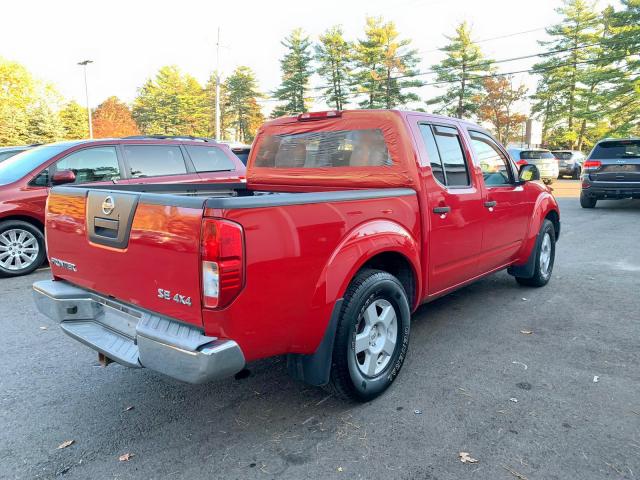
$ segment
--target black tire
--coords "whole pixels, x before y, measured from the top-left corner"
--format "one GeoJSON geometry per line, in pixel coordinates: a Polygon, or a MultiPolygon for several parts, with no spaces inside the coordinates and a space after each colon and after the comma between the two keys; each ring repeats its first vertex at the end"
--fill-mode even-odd
{"type": "Polygon", "coordinates": [[[597,198],[587,195],[583,192],[581,192],[580,197],[580,204],[582,208],[595,208],[597,202],[597,198]]]}
{"type": "MultiPolygon", "coordinates": [[[[393,275],[380,270],[366,269],[358,273],[351,283],[345,295],[336,332],[333,351],[330,379],[327,389],[341,398],[363,402],[371,400],[383,393],[395,379],[403,364],[407,352],[410,330],[410,308],[406,293],[402,285],[393,275]],[[365,322],[365,313],[370,306],[376,311],[381,303],[385,305],[387,303],[394,308],[396,341],[391,355],[387,355],[382,352],[378,355],[375,368],[383,369],[370,377],[362,372],[363,367],[360,363],[360,354],[356,354],[356,335],[365,322]]],[[[384,344],[389,330],[378,336],[384,344]]],[[[360,352],[365,355],[370,351],[360,352]]],[[[365,332],[360,331],[360,336],[365,332]]],[[[377,326],[375,332],[379,332],[377,326]]]]}
{"type": "Polygon", "coordinates": [[[539,233],[539,240],[536,245],[534,274],[531,278],[516,277],[516,281],[521,285],[533,287],[541,287],[546,285],[550,280],[552,273],[555,259],[556,243],[555,229],[551,220],[545,219],[539,233]],[[545,236],[548,236],[550,243],[550,258],[546,268],[542,265],[541,258],[545,249],[545,236]]]}
{"type": "MultiPolygon", "coordinates": [[[[3,233],[15,230],[19,232],[23,231],[34,237],[37,243],[38,249],[35,259],[24,268],[7,268],[0,264],[0,277],[15,277],[25,275],[31,273],[42,265],[46,258],[44,234],[40,229],[30,223],[18,220],[7,220],[0,223],[0,237],[3,233]]],[[[6,246],[0,239],[0,246],[6,246]]]]}
{"type": "Polygon", "coordinates": [[[579,167],[577,167],[574,172],[572,177],[575,181],[576,180],[580,179],[581,173],[581,168],[579,167]]]}

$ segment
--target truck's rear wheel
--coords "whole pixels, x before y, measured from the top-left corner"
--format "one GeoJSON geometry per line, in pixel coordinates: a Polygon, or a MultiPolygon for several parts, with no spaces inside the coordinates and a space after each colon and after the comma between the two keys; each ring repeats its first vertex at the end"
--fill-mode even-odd
{"type": "Polygon", "coordinates": [[[13,277],[23,275],[30,273],[39,267],[45,261],[45,248],[44,235],[38,228],[27,222],[16,220],[7,220],[0,223],[0,277],[13,277]]]}
{"type": "Polygon", "coordinates": [[[360,401],[367,401],[376,397],[389,387],[401,368],[407,352],[410,329],[410,311],[407,295],[401,283],[391,274],[378,270],[367,269],[360,272],[351,283],[345,296],[335,338],[329,387],[335,393],[344,398],[360,401]]]}

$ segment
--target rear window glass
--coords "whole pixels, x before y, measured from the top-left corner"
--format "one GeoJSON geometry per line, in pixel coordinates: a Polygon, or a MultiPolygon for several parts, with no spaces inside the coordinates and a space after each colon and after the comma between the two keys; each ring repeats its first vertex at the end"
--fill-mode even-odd
{"type": "Polygon", "coordinates": [[[629,140],[627,141],[614,141],[602,142],[596,145],[591,153],[590,158],[596,159],[619,158],[633,158],[640,157],[640,140],[629,140]]]}
{"type": "Polygon", "coordinates": [[[557,158],[561,160],[570,160],[572,157],[572,153],[570,152],[552,152],[555,156],[557,158]]]}
{"type": "Polygon", "coordinates": [[[532,151],[525,150],[520,152],[520,159],[528,160],[545,159],[550,159],[555,158],[553,154],[549,151],[530,150],[532,151]]]}
{"type": "Polygon", "coordinates": [[[183,156],[179,146],[134,145],[125,145],[124,148],[129,164],[131,177],[137,178],[182,174],[187,172],[183,156]]]}
{"type": "Polygon", "coordinates": [[[381,129],[365,129],[360,130],[325,131],[297,134],[267,135],[263,137],[255,158],[255,166],[260,167],[283,168],[316,168],[337,167],[390,166],[392,162],[381,129]]]}
{"type": "Polygon", "coordinates": [[[186,146],[187,151],[194,164],[196,171],[201,172],[224,171],[234,170],[235,166],[233,162],[220,148],[209,146],[186,146]]]}

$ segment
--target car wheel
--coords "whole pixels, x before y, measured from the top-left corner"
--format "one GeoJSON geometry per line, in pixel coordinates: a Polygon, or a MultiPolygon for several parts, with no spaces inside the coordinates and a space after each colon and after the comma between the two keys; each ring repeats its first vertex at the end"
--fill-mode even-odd
{"type": "Polygon", "coordinates": [[[550,280],[553,269],[555,257],[555,249],[556,243],[555,230],[552,222],[545,218],[539,234],[540,235],[536,251],[534,275],[530,278],[516,277],[516,281],[522,285],[536,287],[541,287],[547,284],[550,280]]]}
{"type": "Polygon", "coordinates": [[[595,207],[597,202],[597,198],[588,195],[583,192],[581,192],[580,197],[580,204],[582,208],[593,208],[595,207]]]}
{"type": "Polygon", "coordinates": [[[23,221],[13,220],[0,222],[0,277],[16,277],[30,273],[42,265],[45,259],[45,246],[44,235],[38,228],[31,224],[23,221]]]}
{"type": "Polygon", "coordinates": [[[364,402],[377,397],[389,387],[396,377],[402,366],[407,352],[410,329],[410,308],[406,293],[401,283],[391,274],[378,270],[367,269],[360,272],[351,283],[345,295],[335,337],[330,380],[327,386],[331,391],[342,398],[364,402]]]}
{"type": "Polygon", "coordinates": [[[579,167],[577,167],[574,172],[573,177],[574,180],[576,180],[580,179],[581,173],[581,168],[579,167]]]}

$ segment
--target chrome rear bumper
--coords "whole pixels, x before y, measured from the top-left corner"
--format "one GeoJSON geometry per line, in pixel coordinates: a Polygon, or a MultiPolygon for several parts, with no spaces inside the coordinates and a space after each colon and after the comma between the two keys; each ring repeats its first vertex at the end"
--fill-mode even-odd
{"type": "Polygon", "coordinates": [[[39,311],[60,324],[63,331],[77,340],[120,364],[134,368],[146,367],[182,381],[193,383],[203,383],[233,375],[245,366],[244,355],[236,342],[205,336],[200,329],[120,303],[62,281],[38,281],[33,285],[34,299],[39,311]]]}

